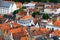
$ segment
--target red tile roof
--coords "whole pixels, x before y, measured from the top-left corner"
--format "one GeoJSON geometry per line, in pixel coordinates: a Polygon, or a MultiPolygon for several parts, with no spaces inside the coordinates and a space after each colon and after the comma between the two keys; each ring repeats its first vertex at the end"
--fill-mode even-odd
{"type": "Polygon", "coordinates": [[[27,20],[33,18],[31,15],[29,16],[25,16],[21,18],[23,20],[27,20]]]}
{"type": "Polygon", "coordinates": [[[21,40],[28,40],[27,37],[21,37],[21,40]]]}
{"type": "Polygon", "coordinates": [[[55,36],[60,36],[60,31],[59,30],[55,30],[55,31],[51,33],[55,36]]]}
{"type": "Polygon", "coordinates": [[[37,30],[33,32],[34,37],[35,36],[43,34],[48,34],[49,32],[49,30],[45,28],[37,28],[39,29],[35,29],[37,30]]]}
{"type": "Polygon", "coordinates": [[[0,14],[0,18],[3,18],[2,14],[1,16],[0,14]]]}
{"type": "Polygon", "coordinates": [[[10,28],[10,26],[6,23],[4,24],[0,24],[1,27],[0,28],[5,31],[9,30],[10,28]]]}
{"type": "MultiPolygon", "coordinates": [[[[6,31],[11,29],[10,25],[8,24],[11,22],[7,22],[9,23],[0,24],[0,27],[1,29],[6,31]]],[[[12,22],[12,24],[13,28],[12,26],[13,29],[17,27],[20,27],[21,25],[14,22],[12,22]]]]}
{"type": "Polygon", "coordinates": [[[18,27],[22,26],[21,25],[14,22],[12,24],[14,28],[18,27]]]}
{"type": "Polygon", "coordinates": [[[56,26],[60,26],[60,20],[56,20],[53,25],[56,26]]]}
{"type": "Polygon", "coordinates": [[[15,29],[8,30],[10,31],[10,33],[14,34],[12,33],[16,33],[21,32],[21,28],[17,28],[15,29]]]}
{"type": "Polygon", "coordinates": [[[26,15],[28,13],[26,11],[22,11],[24,12],[20,11],[19,10],[18,15],[23,16],[21,15],[26,15]]]}

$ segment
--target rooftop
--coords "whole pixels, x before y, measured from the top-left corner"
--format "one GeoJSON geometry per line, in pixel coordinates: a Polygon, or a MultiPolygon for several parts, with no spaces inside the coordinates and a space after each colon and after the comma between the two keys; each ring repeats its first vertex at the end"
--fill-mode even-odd
{"type": "Polygon", "coordinates": [[[0,3],[0,7],[5,7],[9,8],[12,3],[13,6],[13,2],[3,1],[1,2],[0,3]]]}
{"type": "Polygon", "coordinates": [[[31,15],[29,16],[25,16],[21,18],[23,20],[27,20],[33,18],[31,15]]]}

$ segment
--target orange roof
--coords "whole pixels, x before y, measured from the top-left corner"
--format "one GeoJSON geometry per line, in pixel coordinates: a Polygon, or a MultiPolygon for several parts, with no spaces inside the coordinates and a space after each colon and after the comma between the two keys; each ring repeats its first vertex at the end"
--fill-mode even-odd
{"type": "Polygon", "coordinates": [[[41,28],[40,30],[44,33],[48,33],[49,31],[49,30],[45,28],[41,28]]]}
{"type": "Polygon", "coordinates": [[[15,3],[17,7],[17,8],[21,8],[22,7],[22,3],[20,2],[15,2],[15,3]]]}
{"type": "Polygon", "coordinates": [[[43,33],[48,34],[49,32],[49,30],[45,28],[38,28],[37,30],[36,28],[36,32],[35,30],[33,34],[35,37],[37,35],[41,35],[43,33]]]}
{"type": "Polygon", "coordinates": [[[54,23],[54,26],[60,26],[60,21],[58,20],[57,19],[54,23]]]}
{"type": "Polygon", "coordinates": [[[21,37],[21,40],[27,40],[27,37],[21,37]]]}
{"type": "Polygon", "coordinates": [[[55,36],[60,36],[60,31],[59,30],[55,30],[55,31],[51,33],[55,36]]]}
{"type": "Polygon", "coordinates": [[[3,18],[2,14],[1,16],[0,14],[0,18],[3,18]]]}
{"type": "Polygon", "coordinates": [[[10,31],[10,33],[14,34],[12,33],[16,33],[21,32],[21,28],[17,28],[15,29],[8,30],[10,31]]]}
{"type": "Polygon", "coordinates": [[[10,29],[10,27],[6,22],[5,24],[1,24],[0,26],[2,27],[0,28],[6,31],[10,29]]]}
{"type": "Polygon", "coordinates": [[[24,20],[27,20],[33,18],[31,15],[29,16],[25,16],[22,18],[20,19],[24,20]]]}
{"type": "Polygon", "coordinates": [[[20,15],[26,15],[28,13],[26,11],[22,11],[24,12],[20,11],[19,10],[18,15],[22,16],[20,15]]]}
{"type": "Polygon", "coordinates": [[[21,25],[14,22],[12,24],[14,28],[19,26],[21,25]]]}
{"type": "MultiPolygon", "coordinates": [[[[3,23],[5,24],[0,24],[0,28],[4,30],[8,30],[12,27],[9,26],[9,23],[3,23]]],[[[22,26],[21,25],[14,22],[12,22],[12,24],[14,28],[18,27],[22,26]]]]}

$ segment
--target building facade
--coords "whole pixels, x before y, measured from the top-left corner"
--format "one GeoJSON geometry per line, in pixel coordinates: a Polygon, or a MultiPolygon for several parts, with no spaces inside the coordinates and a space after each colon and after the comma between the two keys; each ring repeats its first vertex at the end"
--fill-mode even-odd
{"type": "Polygon", "coordinates": [[[5,14],[9,13],[9,14],[13,12],[15,10],[17,10],[17,7],[15,3],[13,2],[6,1],[2,1],[1,3],[0,1],[0,14],[5,14]]]}

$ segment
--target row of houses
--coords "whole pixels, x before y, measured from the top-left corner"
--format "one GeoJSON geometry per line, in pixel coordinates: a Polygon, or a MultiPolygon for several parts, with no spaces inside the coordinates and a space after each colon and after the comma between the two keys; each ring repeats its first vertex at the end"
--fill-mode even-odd
{"type": "MultiPolygon", "coordinates": [[[[0,4],[1,6],[0,7],[3,7],[1,8],[1,14],[8,14],[6,16],[9,17],[9,18],[4,19],[5,18],[4,15],[0,15],[0,17],[1,19],[0,19],[3,22],[0,24],[0,27],[3,32],[0,32],[0,33],[3,33],[1,35],[3,35],[3,37],[5,40],[27,40],[29,36],[34,35],[34,36],[37,36],[37,35],[48,34],[53,28],[55,32],[55,30],[60,30],[60,20],[59,20],[59,16],[56,16],[56,20],[53,20],[53,19],[55,19],[55,18],[52,17],[52,18],[49,19],[49,20],[46,21],[46,20],[40,19],[41,20],[41,22],[37,20],[39,20],[38,18],[33,18],[32,15],[29,14],[29,10],[33,10],[33,11],[36,11],[38,9],[36,8],[36,10],[35,10],[36,4],[32,2],[31,3],[23,4],[19,2],[8,2],[8,1],[2,1],[1,4],[0,4]],[[16,14],[16,19],[12,21],[11,19],[8,19],[11,18],[11,15],[9,13],[12,13],[14,10],[16,10],[22,7],[22,6],[26,6],[27,7],[26,9],[27,9],[27,12],[25,11],[25,12],[18,12],[18,14],[16,14]],[[30,33],[33,32],[33,33],[30,33]],[[53,21],[55,21],[53,22],[53,21]],[[42,27],[40,28],[40,27],[42,27]],[[32,31],[30,32],[30,31],[32,31]],[[2,5],[1,5],[2,4],[2,5]],[[8,4],[9,4],[9,5],[8,4]],[[30,8],[31,8],[31,9],[30,8]],[[4,10],[4,11],[3,11],[4,10]],[[52,19],[52,20],[51,19],[52,19]],[[16,22],[17,21],[17,22],[16,22]],[[46,25],[47,24],[47,25],[46,25]],[[51,30],[50,30],[51,29],[51,30]]],[[[50,9],[49,8],[52,8],[50,7],[51,6],[51,4],[46,4],[46,3],[39,3],[39,5],[37,6],[39,8],[40,6],[44,6],[42,8],[44,8],[44,11],[46,11],[44,13],[47,12],[48,13],[50,12],[50,9]],[[45,9],[47,9],[45,10],[45,9]],[[47,11],[48,10],[48,11],[47,11]]],[[[60,12],[60,9],[58,8],[59,10],[57,11],[55,10],[55,12],[58,12],[59,13],[60,12]],[[58,12],[59,11],[59,12],[58,12]]],[[[58,33],[60,35],[59,33],[60,31],[58,33]]],[[[51,13],[53,13],[51,12],[51,13]]],[[[41,11],[41,10],[40,10],[41,11]]]]}
{"type": "Polygon", "coordinates": [[[36,7],[40,9],[44,7],[44,11],[45,13],[56,13],[56,14],[59,13],[59,11],[60,9],[59,9],[60,7],[59,7],[59,3],[58,4],[50,3],[47,4],[47,3],[37,3],[37,2],[33,2],[32,0],[30,3],[24,3],[23,4],[21,2],[3,1],[0,2],[0,13],[2,13],[2,14],[5,13],[6,14],[6,13],[12,13],[13,11],[23,7],[27,7],[27,9],[33,8],[33,9],[36,8],[36,7]],[[5,12],[7,12],[5,13],[5,12]],[[58,8],[58,9],[57,8],[58,8]],[[47,12],[46,12],[47,11],[47,12]],[[57,11],[57,12],[56,11],[57,11]]]}
{"type": "Polygon", "coordinates": [[[0,4],[0,14],[4,14],[11,13],[15,10],[16,10],[22,7],[22,3],[18,2],[14,2],[8,1],[1,1],[0,4]]]}

